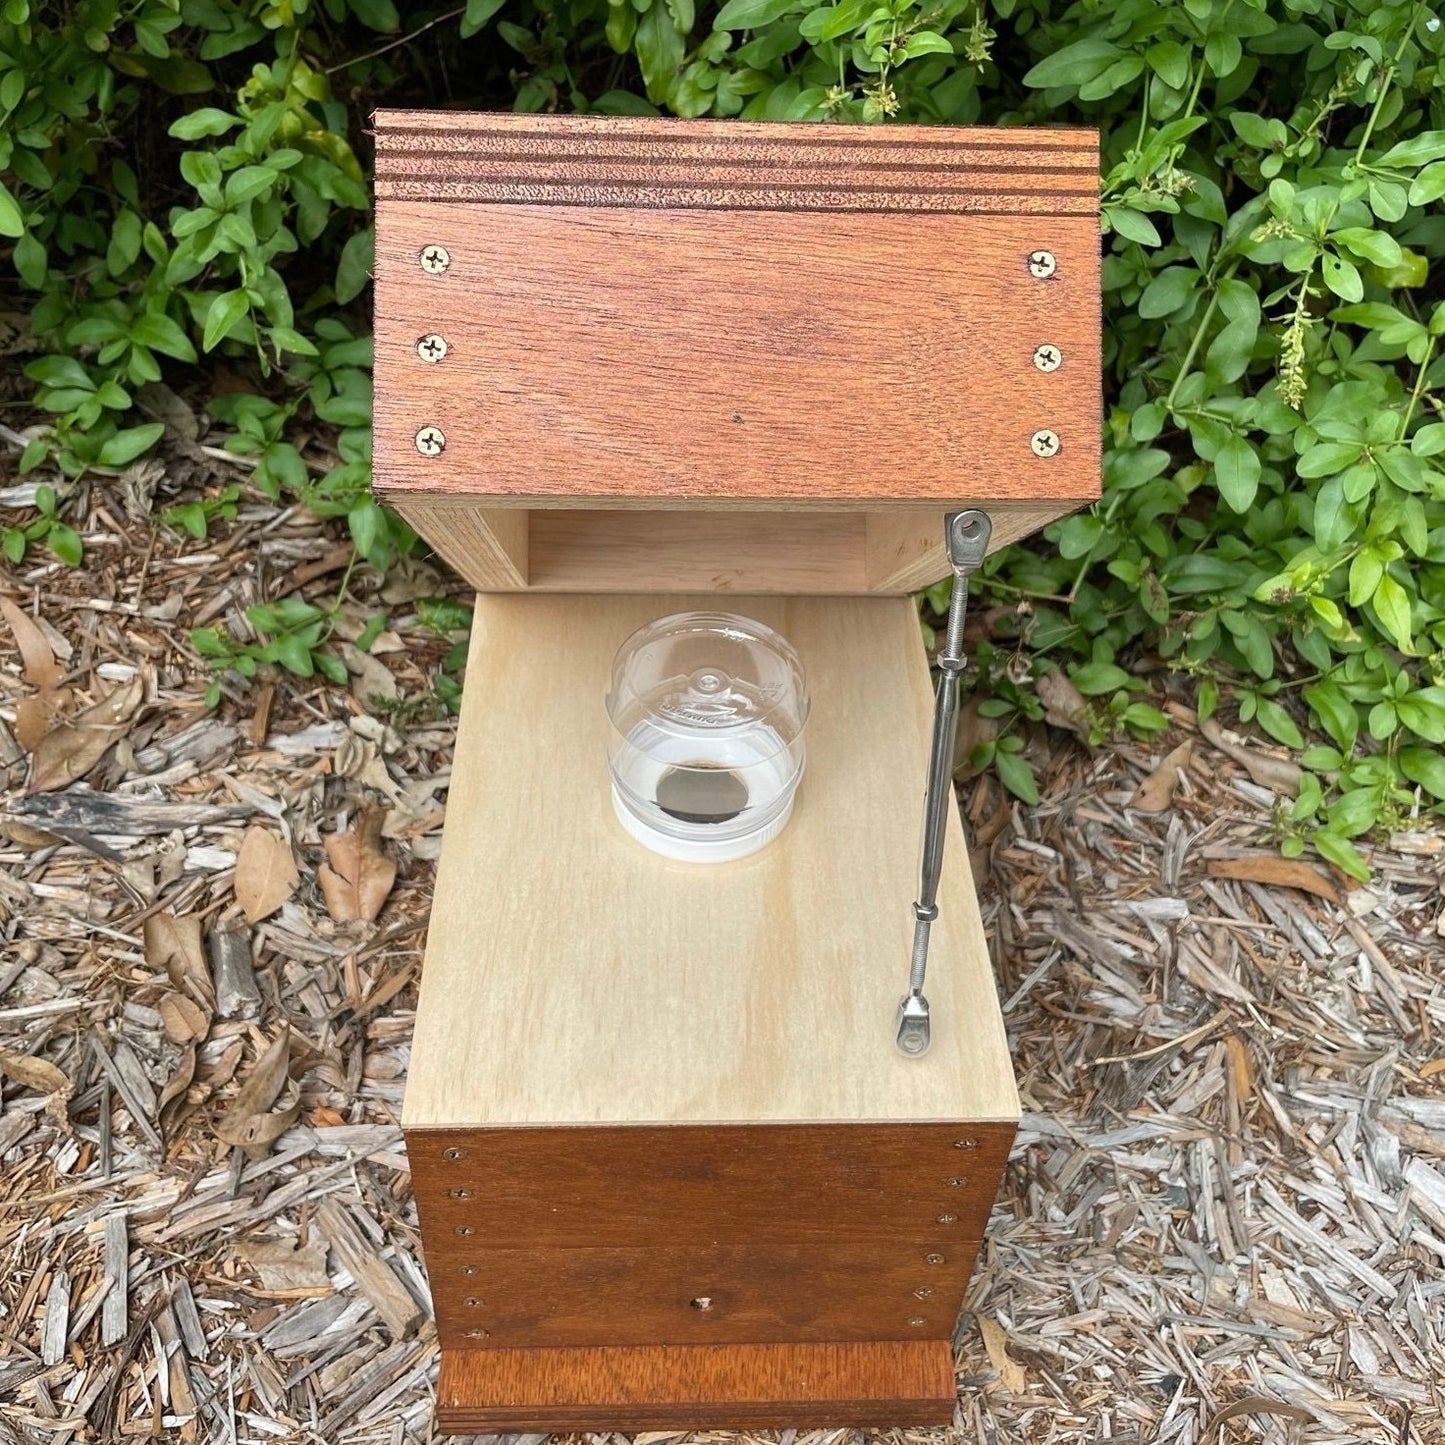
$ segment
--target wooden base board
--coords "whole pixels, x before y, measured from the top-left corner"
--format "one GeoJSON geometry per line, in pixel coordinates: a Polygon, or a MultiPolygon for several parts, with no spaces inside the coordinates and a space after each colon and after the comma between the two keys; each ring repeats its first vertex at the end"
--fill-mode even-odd
{"type": "Polygon", "coordinates": [[[837,1344],[660,1346],[621,1348],[442,1350],[436,1416],[439,1427],[449,1433],[625,1431],[668,1429],[851,1427],[858,1428],[948,1424],[957,1398],[951,1346],[946,1340],[837,1344]]]}

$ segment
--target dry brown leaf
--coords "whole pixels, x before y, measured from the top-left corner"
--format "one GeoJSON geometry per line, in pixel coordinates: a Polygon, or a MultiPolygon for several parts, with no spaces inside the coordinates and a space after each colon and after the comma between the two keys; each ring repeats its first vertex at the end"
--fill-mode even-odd
{"type": "Polygon", "coordinates": [[[1041,674],[1035,684],[1037,693],[1046,710],[1045,720],[1053,726],[1073,732],[1088,743],[1087,703],[1070,678],[1060,669],[1055,668],[1041,674]]]}
{"type": "Polygon", "coordinates": [[[46,1096],[46,1112],[63,1128],[69,1131],[70,1125],[66,1104],[72,1094],[72,1084],[62,1070],[48,1061],[0,1048],[0,1071],[15,1082],[46,1096]]]}
{"type": "Polygon", "coordinates": [[[158,1117],[164,1114],[169,1105],[175,1100],[183,1098],[195,1076],[197,1056],[195,1046],[190,1046],[184,1050],[173,1074],[161,1092],[158,1105],[158,1117]]]}
{"type": "Polygon", "coordinates": [[[29,787],[31,792],[49,791],[64,787],[84,776],[125,733],[144,698],[144,680],[138,675],[128,683],[118,686],[105,697],[71,721],[61,723],[48,731],[34,750],[32,775],[29,787]]]}
{"type": "Polygon", "coordinates": [[[306,1290],[330,1293],[331,1287],[326,1268],[327,1247],[323,1242],[314,1242],[303,1247],[295,1235],[283,1239],[247,1241],[240,1247],[244,1257],[259,1276],[263,1288],[274,1291],[295,1291],[306,1290]]]}
{"type": "Polygon", "coordinates": [[[1269,885],[1296,888],[1338,904],[1342,900],[1336,885],[1320,867],[1301,859],[1287,859],[1273,854],[1254,854],[1236,858],[1208,859],[1207,870],[1212,877],[1255,882],[1269,885]]]}
{"type": "Polygon", "coordinates": [[[290,848],[280,837],[259,825],[252,825],[245,833],[237,859],[234,885],[235,895],[250,924],[266,918],[290,898],[299,882],[299,875],[290,848]]]}
{"type": "Polygon", "coordinates": [[[1298,765],[1287,760],[1260,753],[1231,740],[1215,719],[1208,719],[1200,722],[1200,730],[1210,743],[1243,767],[1258,786],[1292,796],[1298,796],[1302,771],[1298,765]]]}
{"type": "Polygon", "coordinates": [[[1128,805],[1139,811],[1154,813],[1162,812],[1171,807],[1180,772],[1186,768],[1192,757],[1193,740],[1186,740],[1170,752],[1139,785],[1128,805]]]}
{"type": "Polygon", "coordinates": [[[300,1110],[299,1090],[289,1081],[289,1025],[284,1025],[276,1039],[258,1059],[225,1114],[215,1127],[215,1132],[224,1142],[240,1148],[253,1160],[264,1158],[273,1143],[295,1122],[300,1110]],[[285,1097],[278,1112],[271,1110],[285,1091],[285,1097]]]}
{"type": "Polygon", "coordinates": [[[395,882],[396,864],[380,849],[379,840],[385,813],[381,808],[367,808],[353,831],[329,836],[324,842],[328,863],[319,867],[318,878],[328,911],[336,922],[374,921],[384,905],[395,882]]]}
{"type": "Polygon", "coordinates": [[[210,1028],[210,1015],[184,993],[172,992],[161,997],[159,1005],[163,1028],[168,1038],[174,1043],[183,1044],[204,1040],[210,1028]]]}
{"type": "Polygon", "coordinates": [[[0,609],[13,634],[22,659],[25,681],[43,693],[52,692],[59,684],[64,675],[44,634],[31,617],[7,598],[0,598],[0,609]]]}
{"type": "Polygon", "coordinates": [[[1207,1439],[1219,1425],[1240,1416],[1262,1414],[1283,1417],[1302,1422],[1311,1422],[1317,1417],[1304,1407],[1263,1396],[1252,1395],[1243,1398],[1219,1410],[1213,1417],[1203,1433],[1207,1439]]]}
{"type": "Polygon", "coordinates": [[[992,1318],[980,1314],[976,1316],[982,1338],[990,1363],[997,1372],[1004,1387],[1011,1394],[1020,1394],[1026,1387],[1026,1373],[1023,1366],[1009,1356],[1007,1352],[1007,1335],[1003,1328],[992,1318]]]}
{"type": "Polygon", "coordinates": [[[16,719],[14,735],[22,747],[33,753],[49,728],[56,711],[56,704],[50,697],[39,695],[30,695],[20,699],[16,704],[16,719]]]}
{"type": "Polygon", "coordinates": [[[200,915],[177,915],[169,910],[163,910],[147,919],[144,926],[144,945],[147,962],[154,968],[163,969],[174,987],[209,1014],[214,1011],[214,988],[206,961],[200,915]]]}

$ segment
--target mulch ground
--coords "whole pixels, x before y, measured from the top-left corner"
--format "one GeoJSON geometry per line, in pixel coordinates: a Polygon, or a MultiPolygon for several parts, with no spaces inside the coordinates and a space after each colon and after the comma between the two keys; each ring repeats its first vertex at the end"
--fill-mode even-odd
{"type": "MultiPolygon", "coordinates": [[[[353,572],[343,526],[272,506],[245,489],[245,473],[199,443],[71,496],[87,559],[72,571],[37,549],[0,578],[0,1074],[0,1437],[26,1441],[396,1442],[430,1440],[436,1354],[399,1115],[455,730],[431,683],[452,640],[425,626],[423,598],[464,595],[452,577],[426,562],[353,572]],[[214,623],[247,640],[246,608],[289,595],[331,610],[350,686],[268,670],[205,707],[209,673],[189,630],[214,623]],[[165,505],[215,494],[240,482],[240,514],[200,541],[155,521],[165,505]],[[378,611],[386,617],[368,652],[354,646],[378,611]]],[[[1087,746],[1055,729],[1030,742],[1045,796],[1025,809],[985,777],[964,783],[963,799],[1026,1115],[958,1332],[959,1430],[988,1442],[1437,1442],[1445,1439],[1445,838],[1422,827],[1368,849],[1376,877],[1360,889],[1319,864],[1277,857],[1271,816],[1289,771],[1257,741],[1205,729],[1176,704],[1174,733],[1156,749],[1087,746]]],[[[25,519],[34,493],[9,470],[0,479],[0,523],[25,519]]],[[[785,1433],[784,1445],[843,1445],[841,1431],[785,1433]]]]}

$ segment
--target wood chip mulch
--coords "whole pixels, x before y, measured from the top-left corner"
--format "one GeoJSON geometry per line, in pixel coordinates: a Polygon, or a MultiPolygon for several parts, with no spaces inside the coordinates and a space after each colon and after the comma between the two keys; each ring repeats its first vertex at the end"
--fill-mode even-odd
{"type": "MultiPolygon", "coordinates": [[[[130,1439],[390,1445],[430,1439],[436,1353],[399,1117],[455,728],[430,683],[449,643],[421,623],[419,599],[463,593],[451,577],[424,563],[401,564],[384,579],[353,571],[342,525],[270,506],[212,451],[193,446],[181,480],[143,470],[70,496],[86,542],[86,565],[67,570],[38,549],[0,579],[0,1130],[0,1439],[55,1443],[130,1439]],[[290,594],[331,608],[351,687],[270,672],[206,709],[207,669],[189,629],[216,622],[246,640],[245,608],[290,594]],[[199,542],[153,520],[168,501],[205,496],[242,482],[240,513],[199,542]],[[379,610],[386,622],[369,653],[352,645],[379,610]]],[[[957,1337],[962,1438],[1058,1445],[1231,1441],[1428,1445],[1445,1437],[1445,837],[1421,825],[1368,850],[1376,876],[1362,889],[1319,864],[1277,856],[1268,768],[1242,765],[1259,743],[1202,730],[1176,705],[1174,734],[1152,752],[1124,743],[1092,751],[1056,730],[1029,743],[1045,796],[1026,809],[981,777],[962,791],[1026,1114],[957,1337]]],[[[0,523],[22,519],[33,487],[0,484],[0,523]]],[[[843,1431],[784,1432],[782,1445],[846,1445],[843,1431]]],[[[950,1432],[906,1431],[895,1438],[944,1442],[950,1432]]]]}

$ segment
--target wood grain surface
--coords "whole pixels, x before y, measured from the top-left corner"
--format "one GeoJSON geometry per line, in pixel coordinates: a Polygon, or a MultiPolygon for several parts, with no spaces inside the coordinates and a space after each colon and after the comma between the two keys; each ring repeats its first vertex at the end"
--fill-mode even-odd
{"type": "MultiPolygon", "coordinates": [[[[837,511],[593,510],[570,507],[538,511],[484,507],[462,497],[407,497],[396,502],[397,510],[467,582],[481,591],[620,592],[697,590],[788,595],[906,594],[920,590],[949,572],[943,541],[945,512],[938,510],[870,512],[837,511]]],[[[1033,532],[1070,509],[1060,504],[988,503],[994,525],[990,551],[1033,532]]],[[[959,506],[979,505],[966,498],[959,506]]]]}
{"type": "Polygon", "coordinates": [[[1077,505],[1098,496],[1100,435],[1098,236],[1095,217],[666,210],[383,200],[378,204],[375,343],[375,488],[383,498],[467,496],[498,506],[949,506],[964,498],[1077,505]],[[432,242],[446,245],[452,260],[443,276],[425,275],[417,257],[432,242]],[[1028,255],[1043,246],[1058,256],[1058,272],[1044,280],[1029,274],[1028,255]],[[417,354],[419,337],[436,333],[449,343],[445,360],[430,365],[417,354]],[[415,437],[432,426],[446,438],[440,456],[422,456],[415,437]],[[1033,358],[1041,343],[1059,348],[1059,369],[1041,373],[1033,358]],[[1030,438],[1045,429],[1060,438],[1054,455],[1035,456],[1030,438]]]}
{"type": "Polygon", "coordinates": [[[951,1347],[945,1341],[619,1348],[442,1350],[436,1413],[439,1426],[451,1432],[483,1432],[740,1428],[779,1429],[815,1426],[885,1427],[910,1424],[946,1424],[952,1417],[956,1396],[951,1347]]]}
{"type": "Polygon", "coordinates": [[[931,725],[931,684],[911,601],[897,598],[730,599],[729,608],[776,626],[799,650],[812,695],[807,768],[792,819],[777,841],[751,858],[718,868],[667,861],[627,837],[611,812],[604,695],[615,650],[636,627],[666,613],[710,605],[706,595],[554,598],[503,595],[479,597],[402,1121],[408,1128],[549,1124],[1015,1120],[1019,1106],[961,828],[951,816],[929,980],[936,1042],[924,1060],[904,1058],[893,1045],[896,1005],[907,981],[923,785],[931,725]]]}
{"type": "Polygon", "coordinates": [[[1044,215],[1095,214],[1098,202],[1098,142],[1092,130],[1053,128],[1023,129],[845,125],[383,110],[375,113],[378,200],[466,200],[492,203],[779,210],[1029,212],[1044,215]]]}

